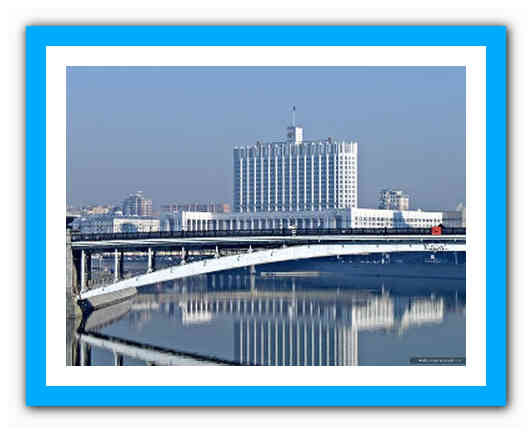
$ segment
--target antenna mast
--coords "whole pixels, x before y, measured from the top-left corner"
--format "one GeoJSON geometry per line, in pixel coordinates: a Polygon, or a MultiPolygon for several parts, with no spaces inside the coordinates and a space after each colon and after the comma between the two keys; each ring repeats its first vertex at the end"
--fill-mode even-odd
{"type": "Polygon", "coordinates": [[[296,124],[295,121],[295,116],[296,108],[297,107],[293,106],[292,111],[292,125],[294,128],[296,124]]]}

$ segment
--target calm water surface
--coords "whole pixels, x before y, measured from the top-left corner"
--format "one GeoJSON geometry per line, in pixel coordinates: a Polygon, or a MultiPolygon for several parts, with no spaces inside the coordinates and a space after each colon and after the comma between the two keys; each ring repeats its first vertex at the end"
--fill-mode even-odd
{"type": "Polygon", "coordinates": [[[142,287],[133,299],[93,313],[77,331],[72,348],[77,354],[75,364],[92,365],[156,365],[160,364],[189,365],[233,364],[242,365],[409,365],[413,357],[465,358],[465,278],[420,278],[395,276],[389,277],[302,273],[281,276],[262,273],[252,276],[244,272],[225,272],[142,287]]]}

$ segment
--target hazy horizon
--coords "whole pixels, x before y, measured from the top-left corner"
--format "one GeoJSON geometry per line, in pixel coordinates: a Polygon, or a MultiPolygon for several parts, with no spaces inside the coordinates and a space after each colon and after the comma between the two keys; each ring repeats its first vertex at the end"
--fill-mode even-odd
{"type": "Polygon", "coordinates": [[[297,123],[303,126],[305,139],[327,138],[356,140],[359,144],[359,207],[367,208],[376,207],[378,191],[383,188],[404,189],[411,197],[411,209],[454,209],[459,202],[465,202],[466,188],[465,67],[377,67],[245,67],[203,68],[179,67],[68,67],[67,72],[67,203],[72,205],[120,203],[128,194],[141,190],[152,200],[154,212],[166,202],[232,202],[232,147],[250,145],[259,140],[278,140],[284,138],[293,104],[297,107],[297,123]]]}

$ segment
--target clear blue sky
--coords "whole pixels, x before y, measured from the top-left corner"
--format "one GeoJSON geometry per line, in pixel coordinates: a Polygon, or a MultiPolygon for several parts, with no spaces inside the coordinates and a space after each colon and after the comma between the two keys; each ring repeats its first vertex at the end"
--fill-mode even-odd
{"type": "Polygon", "coordinates": [[[154,201],[154,211],[164,202],[198,202],[211,201],[232,202],[232,148],[265,140],[281,139],[290,120],[289,111],[294,104],[297,108],[297,123],[303,125],[305,139],[321,138],[354,139],[359,142],[359,207],[376,207],[378,190],[385,187],[401,188],[411,193],[411,207],[429,209],[452,209],[460,202],[465,202],[465,68],[458,68],[196,68],[111,68],[76,67],[67,69],[67,201],[72,205],[120,202],[128,193],[141,190],[154,201]]]}

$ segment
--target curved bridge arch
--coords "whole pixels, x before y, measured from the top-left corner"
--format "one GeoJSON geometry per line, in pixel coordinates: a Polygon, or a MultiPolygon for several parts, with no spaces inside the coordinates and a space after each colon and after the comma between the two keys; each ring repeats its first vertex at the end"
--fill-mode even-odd
{"type": "Polygon", "coordinates": [[[414,252],[429,252],[433,251],[448,252],[465,252],[467,244],[454,242],[440,243],[426,243],[354,244],[315,244],[257,251],[248,253],[209,259],[188,264],[174,266],[124,280],[115,283],[104,287],[85,292],[80,295],[80,300],[89,300],[94,297],[112,295],[120,291],[186,277],[195,276],[203,274],[252,266],[286,261],[333,256],[365,254],[375,253],[414,252]]]}

